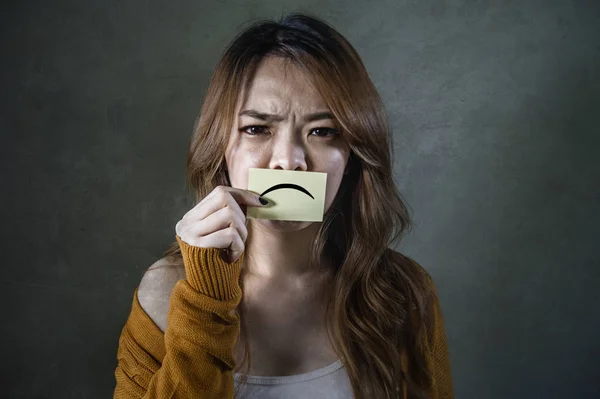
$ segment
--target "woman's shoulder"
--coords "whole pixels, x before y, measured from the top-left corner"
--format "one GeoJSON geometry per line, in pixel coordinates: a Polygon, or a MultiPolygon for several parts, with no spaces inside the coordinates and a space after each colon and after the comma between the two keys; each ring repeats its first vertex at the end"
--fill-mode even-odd
{"type": "Polygon", "coordinates": [[[428,339],[430,343],[434,342],[443,330],[443,319],[442,312],[436,285],[431,275],[424,266],[412,258],[396,251],[391,251],[390,256],[398,262],[404,270],[405,274],[414,278],[412,286],[417,291],[414,291],[420,299],[421,307],[420,317],[422,317],[427,325],[428,339]]]}
{"type": "Polygon", "coordinates": [[[186,278],[185,269],[183,263],[178,259],[171,257],[166,257],[158,260],[151,265],[144,274],[138,288],[138,298],[141,307],[163,332],[166,331],[171,292],[178,281],[186,278]]]}
{"type": "Polygon", "coordinates": [[[412,288],[419,297],[422,298],[424,304],[429,314],[437,315],[439,304],[439,300],[436,285],[432,276],[427,269],[414,259],[397,251],[390,249],[389,255],[393,262],[398,265],[401,270],[402,268],[403,279],[409,278],[412,282],[412,288]]]}
{"type": "Polygon", "coordinates": [[[390,258],[393,262],[397,264],[407,272],[411,274],[420,276],[425,285],[434,289],[435,289],[432,277],[425,267],[424,267],[418,262],[414,259],[398,251],[388,248],[388,253],[390,258]]]}

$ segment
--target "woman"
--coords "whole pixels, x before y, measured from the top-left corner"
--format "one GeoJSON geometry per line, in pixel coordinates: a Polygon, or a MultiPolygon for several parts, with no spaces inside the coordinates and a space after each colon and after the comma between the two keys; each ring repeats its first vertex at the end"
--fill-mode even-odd
{"type": "Polygon", "coordinates": [[[175,225],[176,241],[162,258],[149,268],[135,292],[131,312],[119,340],[115,398],[214,398],[249,397],[272,398],[453,398],[451,375],[442,316],[434,285],[428,273],[415,261],[387,247],[412,226],[407,210],[393,181],[388,128],[383,106],[357,52],[338,32],[316,17],[294,13],[277,22],[263,21],[253,24],[232,41],[213,73],[188,152],[188,179],[196,197],[196,205],[175,225]],[[324,222],[289,222],[246,218],[247,206],[263,206],[257,194],[247,190],[248,168],[327,172],[324,222]]]}

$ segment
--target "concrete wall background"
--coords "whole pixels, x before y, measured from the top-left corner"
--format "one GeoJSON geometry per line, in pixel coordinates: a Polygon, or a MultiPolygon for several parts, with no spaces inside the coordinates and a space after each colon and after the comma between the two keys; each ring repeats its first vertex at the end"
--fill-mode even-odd
{"type": "Polygon", "coordinates": [[[399,248],[431,271],[439,290],[445,318],[457,398],[599,398],[600,312],[599,222],[600,4],[595,1],[322,1],[108,2],[4,2],[2,16],[1,162],[3,194],[1,252],[5,260],[1,272],[3,314],[1,381],[6,398],[103,398],[112,396],[118,337],[130,309],[133,292],[142,275],[174,238],[174,225],[192,204],[185,191],[185,151],[207,82],[222,50],[247,21],[298,11],[314,12],[337,28],[357,48],[385,102],[394,132],[395,173],[398,185],[412,209],[417,227],[399,248]]]}

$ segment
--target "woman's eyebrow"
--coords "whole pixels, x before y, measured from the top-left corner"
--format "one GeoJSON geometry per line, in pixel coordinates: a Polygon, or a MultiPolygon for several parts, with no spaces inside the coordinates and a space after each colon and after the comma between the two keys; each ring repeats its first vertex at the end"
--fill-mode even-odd
{"type": "MultiPolygon", "coordinates": [[[[268,122],[280,122],[286,120],[286,118],[279,115],[265,113],[250,109],[240,111],[239,115],[240,117],[245,115],[268,122]]],[[[305,115],[303,119],[306,122],[311,122],[319,120],[334,119],[333,115],[327,111],[322,111],[316,113],[305,115]]]]}

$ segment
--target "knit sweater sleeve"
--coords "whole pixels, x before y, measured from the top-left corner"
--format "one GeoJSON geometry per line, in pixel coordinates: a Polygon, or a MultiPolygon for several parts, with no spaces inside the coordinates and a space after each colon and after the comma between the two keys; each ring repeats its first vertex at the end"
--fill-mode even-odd
{"type": "Polygon", "coordinates": [[[435,286],[431,278],[429,281],[431,288],[431,295],[429,299],[428,314],[428,328],[429,364],[433,379],[430,393],[431,399],[454,399],[453,385],[452,381],[449,354],[446,337],[444,321],[438,296],[435,286]]]}
{"type": "Polygon", "coordinates": [[[171,292],[167,330],[163,333],[141,307],[135,289],[131,312],[120,335],[117,356],[115,399],[146,398],[177,399],[233,398],[234,386],[232,372],[235,365],[233,350],[239,331],[239,318],[232,312],[240,302],[242,293],[238,280],[244,255],[232,263],[227,263],[220,258],[218,249],[191,246],[176,236],[181,248],[187,279],[178,281],[171,292]]]}

